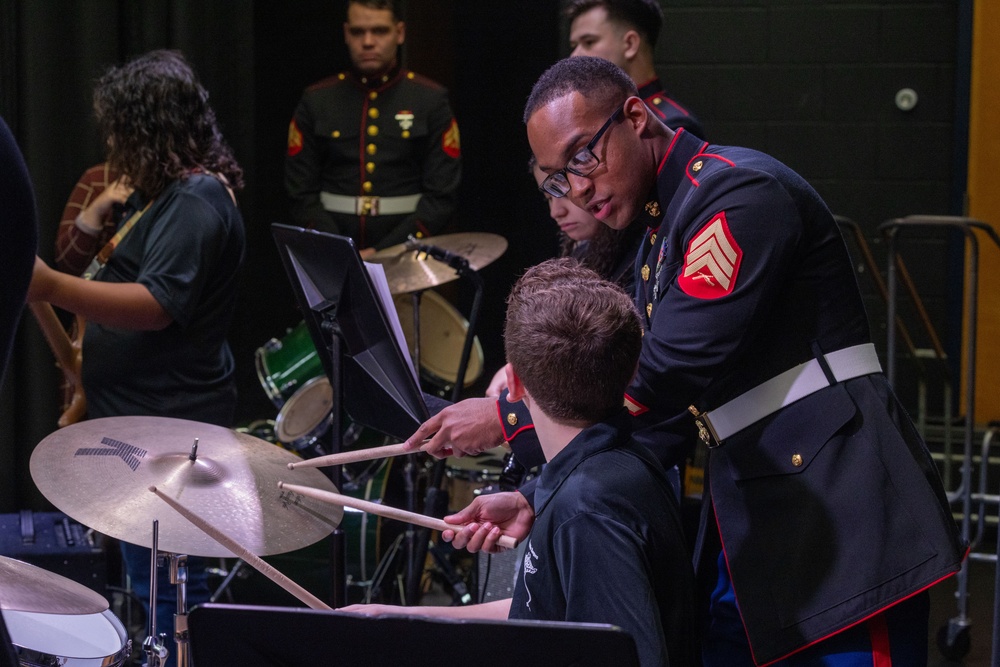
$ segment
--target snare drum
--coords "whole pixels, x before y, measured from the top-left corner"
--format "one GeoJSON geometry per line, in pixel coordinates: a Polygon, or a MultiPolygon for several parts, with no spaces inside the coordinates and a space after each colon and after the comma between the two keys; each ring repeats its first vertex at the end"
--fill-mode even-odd
{"type": "Polygon", "coordinates": [[[131,643],[122,624],[110,610],[94,614],[69,615],[3,610],[3,617],[20,665],[24,667],[43,667],[53,665],[72,667],[119,667],[125,664],[131,653],[131,643]]]}
{"type": "MultiPolygon", "coordinates": [[[[450,388],[456,383],[465,339],[469,326],[468,321],[452,305],[436,292],[430,290],[422,292],[420,303],[420,369],[429,381],[440,387],[450,388]]],[[[411,352],[413,348],[413,309],[412,294],[401,294],[393,297],[401,327],[411,352]]],[[[478,337],[474,337],[464,381],[466,387],[474,383],[482,373],[484,358],[482,347],[478,337]]]]}
{"type": "Polygon", "coordinates": [[[468,506],[485,486],[498,481],[504,466],[504,459],[507,450],[502,445],[476,456],[452,457],[446,458],[446,485],[449,501],[449,512],[456,512],[468,506]]]}
{"type": "Polygon", "coordinates": [[[311,379],[324,375],[323,368],[305,321],[288,330],[282,339],[273,338],[255,351],[255,364],[258,378],[268,396],[279,409],[301,388],[311,379]]]}
{"type": "Polygon", "coordinates": [[[332,422],[333,395],[331,384],[324,374],[309,380],[284,403],[279,412],[275,421],[275,434],[279,442],[291,450],[298,452],[311,446],[317,439],[325,434],[332,422]]]}

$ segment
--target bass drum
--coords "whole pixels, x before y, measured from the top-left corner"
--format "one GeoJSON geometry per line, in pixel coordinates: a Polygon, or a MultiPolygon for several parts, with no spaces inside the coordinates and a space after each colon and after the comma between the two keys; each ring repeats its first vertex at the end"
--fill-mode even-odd
{"type": "MultiPolygon", "coordinates": [[[[469,326],[468,322],[461,313],[438,293],[428,290],[421,293],[419,310],[420,320],[420,363],[421,375],[432,384],[444,390],[450,390],[457,382],[462,352],[469,326]]],[[[393,297],[402,330],[411,354],[414,348],[413,300],[411,294],[401,294],[393,297]]],[[[484,355],[478,336],[474,336],[464,380],[465,388],[471,385],[482,375],[484,355]]]]}

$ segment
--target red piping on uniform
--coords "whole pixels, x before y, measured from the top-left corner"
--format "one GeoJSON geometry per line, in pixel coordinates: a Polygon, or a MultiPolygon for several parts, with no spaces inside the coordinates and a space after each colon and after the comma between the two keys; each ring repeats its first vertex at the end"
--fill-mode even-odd
{"type": "MultiPolygon", "coordinates": [[[[893,602],[850,624],[846,625],[839,629],[766,663],[757,663],[754,656],[754,662],[760,667],[766,667],[787,658],[828,639],[857,625],[870,620],[891,608],[929,589],[956,574],[952,572],[945,575],[908,595],[893,602]]],[[[732,578],[720,525],[716,516],[716,523],[723,555],[726,561],[726,566],[732,588],[738,612],[742,618],[742,614],[739,610],[738,594],[732,578]]],[[[873,667],[891,667],[891,662],[889,658],[889,639],[886,627],[886,633],[884,638],[885,662],[875,662],[873,667]]],[[[753,646],[747,633],[747,642],[752,654],[754,653],[753,646]]],[[[875,658],[875,645],[873,640],[873,658],[875,658]]],[[[746,625],[743,621],[744,630],[746,634],[746,625]]],[[[966,550],[966,558],[970,550],[966,550]]]]}
{"type": "Polygon", "coordinates": [[[661,95],[661,98],[667,102],[676,109],[682,113],[686,116],[690,116],[689,112],[670,98],[661,95]]]}
{"type": "Polygon", "coordinates": [[[637,89],[640,90],[646,86],[656,81],[656,76],[653,77],[653,78],[647,81],[642,84],[637,86],[637,89]]]}
{"type": "MultiPolygon", "coordinates": [[[[707,157],[720,160],[728,164],[729,166],[734,167],[736,166],[734,162],[719,155],[715,154],[704,153],[700,153],[695,157],[707,157]]],[[[708,142],[705,142],[700,150],[704,150],[704,149],[708,144],[708,142]]]]}
{"type": "Polygon", "coordinates": [[[678,136],[685,131],[683,128],[678,128],[675,132],[667,151],[666,152],[658,166],[657,171],[657,175],[659,175],[661,171],[672,151],[677,141],[678,136]]]}
{"type": "Polygon", "coordinates": [[[498,419],[501,426],[501,434],[502,438],[505,442],[509,442],[515,438],[522,432],[534,428],[534,424],[529,424],[521,427],[508,437],[505,430],[504,425],[503,427],[504,421],[500,407],[500,402],[499,399],[496,403],[498,419]]]}
{"type": "Polygon", "coordinates": [[[706,146],[708,146],[708,142],[704,142],[701,146],[698,151],[691,159],[685,167],[685,173],[688,178],[696,187],[700,185],[700,182],[693,176],[691,174],[690,166],[693,161],[703,157],[710,157],[714,159],[718,159],[727,163],[731,166],[735,167],[734,163],[722,157],[711,154],[702,153],[706,146]]]}
{"type": "MultiPolygon", "coordinates": [[[[823,637],[814,640],[769,662],[758,663],[755,657],[754,661],[760,667],[766,667],[805,650],[857,625],[873,618],[902,602],[922,593],[928,589],[939,584],[946,579],[955,575],[954,571],[949,573],[902,598],[875,611],[870,614],[823,637]]],[[[729,557],[726,553],[726,546],[722,536],[722,529],[719,525],[719,520],[715,519],[715,526],[719,533],[719,542],[722,546],[722,554],[726,561],[726,570],[730,573],[729,582],[733,589],[733,597],[736,601],[736,609],[742,621],[743,614],[740,610],[739,596],[736,592],[736,584],[733,580],[732,571],[729,567],[729,557]]],[[[872,641],[872,657],[876,659],[873,667],[891,667],[892,664],[889,660],[889,638],[887,632],[883,640],[886,662],[879,662],[875,652],[875,645],[872,641]]],[[[747,644],[750,648],[750,654],[754,653],[753,646],[750,642],[750,635],[747,635],[747,644]]],[[[746,622],[743,622],[743,632],[746,633],[746,622]]],[[[886,620],[882,619],[883,626],[886,620]]]]}

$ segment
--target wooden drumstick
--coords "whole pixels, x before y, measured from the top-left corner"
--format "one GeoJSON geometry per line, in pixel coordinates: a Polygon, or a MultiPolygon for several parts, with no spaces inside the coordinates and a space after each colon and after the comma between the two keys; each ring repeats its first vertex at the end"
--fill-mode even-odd
{"type": "MultiPolygon", "coordinates": [[[[278,487],[284,489],[328,503],[349,507],[387,518],[398,520],[439,531],[448,530],[459,532],[464,526],[447,523],[440,519],[339,494],[309,487],[279,482],[278,487]]],[[[518,547],[517,539],[507,535],[502,535],[498,541],[498,546],[504,549],[512,549],[518,547]]]]}
{"type": "Polygon", "coordinates": [[[333,610],[323,602],[236,541],[212,526],[173,498],[158,490],[154,485],[148,488],[193,524],[249,564],[311,608],[321,610],[333,610]]]}
{"type": "Polygon", "coordinates": [[[417,451],[406,451],[404,443],[398,444],[326,455],[310,459],[288,463],[288,468],[293,469],[301,467],[320,467],[346,464],[413,453],[417,451]]]}

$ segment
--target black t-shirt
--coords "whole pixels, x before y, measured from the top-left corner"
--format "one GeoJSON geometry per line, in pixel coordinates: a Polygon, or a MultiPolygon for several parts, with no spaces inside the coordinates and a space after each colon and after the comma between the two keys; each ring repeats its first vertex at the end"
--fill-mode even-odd
{"type": "Polygon", "coordinates": [[[534,496],[536,514],[514,590],[508,618],[604,623],[620,626],[634,637],[643,667],[668,664],[672,666],[697,664],[698,641],[693,570],[685,543],[673,491],[662,470],[651,454],[613,423],[601,423],[584,430],[541,471],[534,496]]]}
{"type": "MultiPolygon", "coordinates": [[[[83,380],[90,418],[145,415],[181,418],[230,426],[235,408],[234,360],[226,339],[235,308],[238,271],[244,254],[245,236],[241,215],[223,184],[211,175],[197,174],[171,184],[152,204],[118,246],[107,264],[94,279],[106,282],[143,284],[174,320],[162,331],[133,331],[88,323],[83,342],[83,380]]],[[[146,204],[135,194],[129,203],[136,210],[146,204]]]]}

